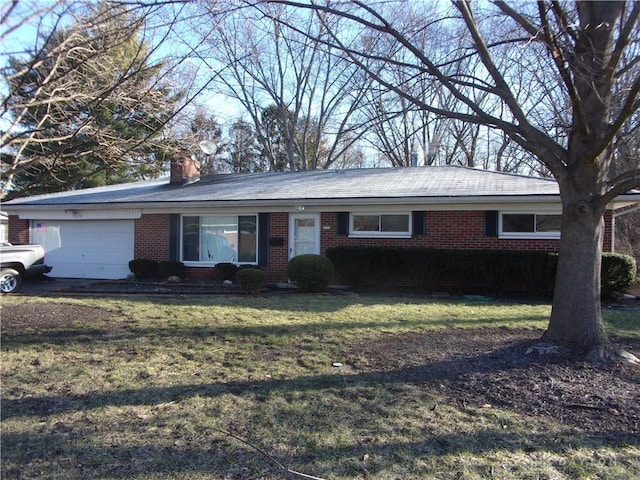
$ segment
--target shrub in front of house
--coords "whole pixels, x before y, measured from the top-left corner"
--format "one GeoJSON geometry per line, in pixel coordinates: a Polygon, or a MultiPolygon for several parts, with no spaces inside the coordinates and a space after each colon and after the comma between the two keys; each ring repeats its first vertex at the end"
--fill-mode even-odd
{"type": "Polygon", "coordinates": [[[257,268],[241,268],[237,273],[235,278],[237,284],[241,289],[244,292],[249,294],[258,293],[260,289],[266,282],[266,274],[261,270],[257,268]]]}
{"type": "Polygon", "coordinates": [[[165,279],[169,277],[176,276],[182,279],[184,278],[184,274],[185,268],[183,262],[167,261],[159,262],[160,275],[165,279]]]}
{"type": "Polygon", "coordinates": [[[130,261],[128,265],[129,269],[137,280],[142,280],[156,278],[160,276],[160,266],[158,261],[149,259],[135,259],[130,261]]]}
{"type": "Polygon", "coordinates": [[[287,275],[289,279],[296,282],[301,291],[315,293],[325,291],[334,277],[335,270],[332,262],[327,257],[313,254],[304,254],[292,258],[287,265],[287,275]]]}
{"type": "Polygon", "coordinates": [[[239,270],[239,268],[236,264],[230,263],[219,263],[215,265],[213,273],[213,278],[218,281],[222,282],[227,281],[234,281],[239,270]]]}
{"type": "Polygon", "coordinates": [[[637,271],[637,266],[634,258],[627,255],[615,253],[604,253],[602,257],[601,283],[602,297],[609,297],[614,293],[622,293],[626,292],[635,280],[637,271]]]}
{"type": "Polygon", "coordinates": [[[356,287],[366,286],[384,288],[390,285],[399,286],[416,287],[425,291],[478,292],[489,294],[499,294],[511,292],[526,292],[532,295],[548,295],[553,289],[558,254],[552,252],[534,251],[470,250],[354,246],[347,247],[334,247],[327,250],[327,257],[331,259],[336,267],[336,278],[349,282],[349,278],[356,278],[360,283],[350,283],[356,287]],[[373,263],[381,270],[373,275],[362,275],[361,271],[370,272],[364,263],[373,263]]]}
{"type": "MultiPolygon", "coordinates": [[[[502,294],[512,292],[523,292],[535,296],[549,295],[553,291],[558,260],[557,252],[533,251],[467,250],[375,247],[365,246],[333,247],[327,250],[327,256],[335,264],[337,277],[357,287],[366,286],[385,287],[385,282],[379,279],[393,279],[400,284],[414,286],[430,292],[440,289],[457,292],[468,292],[473,291],[491,294],[502,294]],[[374,263],[379,271],[368,270],[365,263],[374,263]]],[[[631,256],[604,252],[602,259],[602,274],[601,279],[602,295],[606,297],[613,293],[626,291],[634,281],[636,273],[636,264],[631,256]]]]}
{"type": "Polygon", "coordinates": [[[368,285],[382,285],[386,283],[392,278],[394,273],[401,270],[402,252],[409,249],[404,249],[385,247],[359,246],[361,247],[337,247],[329,248],[325,254],[335,267],[335,273],[336,281],[349,284],[357,288],[368,285]]]}

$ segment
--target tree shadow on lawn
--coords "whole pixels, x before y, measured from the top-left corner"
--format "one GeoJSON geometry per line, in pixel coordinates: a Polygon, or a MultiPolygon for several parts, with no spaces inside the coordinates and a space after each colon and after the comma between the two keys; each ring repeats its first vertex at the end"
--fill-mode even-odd
{"type": "MultiPolygon", "coordinates": [[[[107,478],[130,478],[140,474],[169,476],[198,473],[212,475],[218,478],[300,478],[285,473],[274,463],[256,451],[218,431],[211,430],[202,433],[197,439],[174,442],[172,438],[160,439],[159,444],[125,447],[109,445],[79,446],[77,442],[70,442],[68,436],[52,433],[38,434],[37,440],[33,434],[6,435],[3,441],[4,445],[19,444],[22,450],[18,458],[6,458],[2,470],[3,478],[30,478],[40,476],[49,464],[58,472],[64,472],[65,479],[107,478]],[[41,451],[41,444],[47,444],[47,458],[35,459],[29,453],[41,451]]],[[[577,432],[569,430],[551,435],[545,432],[511,432],[498,428],[481,428],[472,433],[425,434],[415,441],[370,443],[339,446],[324,446],[308,451],[298,446],[299,453],[283,457],[273,457],[286,467],[296,471],[325,478],[340,476],[351,478],[361,478],[387,471],[417,471],[425,475],[430,474],[428,465],[437,465],[441,456],[461,455],[478,456],[494,452],[508,453],[521,453],[529,457],[548,452],[557,453],[560,457],[577,449],[584,448],[596,450],[603,447],[618,448],[635,443],[633,438],[613,435],[608,431],[577,432]]],[[[633,452],[619,452],[615,462],[621,465],[637,462],[633,452]]],[[[468,460],[470,467],[482,468],[482,461],[468,460]]],[[[525,464],[519,466],[522,474],[528,468],[525,464]]],[[[266,448],[256,442],[258,448],[266,448]]]]}
{"type": "MultiPolygon", "coordinates": [[[[187,340],[210,339],[266,338],[276,336],[295,336],[321,334],[325,332],[355,331],[370,328],[374,328],[382,330],[386,328],[417,329],[476,327],[480,324],[484,326],[504,324],[504,318],[485,318],[478,320],[466,320],[458,319],[450,321],[442,320],[406,320],[401,318],[384,321],[342,322],[333,323],[329,321],[318,323],[219,326],[203,323],[199,326],[189,327],[175,327],[141,328],[124,324],[105,328],[81,326],[77,328],[35,329],[3,333],[3,343],[6,348],[16,349],[28,345],[61,345],[114,342],[144,339],[153,343],[167,339],[183,339],[187,340]]],[[[538,331],[538,338],[543,332],[538,331]]]]}
{"type": "MultiPolygon", "coordinates": [[[[333,321],[329,318],[321,318],[316,321],[296,323],[271,324],[218,325],[215,317],[199,319],[197,326],[177,326],[170,320],[158,319],[157,326],[141,328],[133,321],[117,313],[98,308],[82,307],[79,313],[69,315],[68,319],[62,319],[59,310],[65,305],[56,304],[56,312],[52,313],[47,310],[53,305],[37,305],[38,312],[22,312],[25,306],[4,306],[3,311],[3,347],[13,349],[32,344],[61,345],[113,342],[144,339],[153,343],[165,339],[183,339],[187,340],[212,339],[261,338],[277,336],[293,336],[322,334],[326,332],[342,332],[373,328],[383,331],[387,328],[404,330],[415,329],[437,329],[502,325],[506,320],[502,317],[483,316],[477,319],[466,319],[462,318],[444,319],[439,318],[431,320],[427,318],[406,319],[402,314],[385,316],[385,320],[373,319],[366,321],[333,321]]],[[[537,316],[524,312],[521,318],[511,316],[510,323],[523,325],[535,324],[537,316]]],[[[78,310],[78,306],[68,305],[70,309],[78,310]]]]}
{"type": "MultiPolygon", "coordinates": [[[[361,387],[398,384],[419,385],[430,391],[436,390],[454,400],[460,407],[490,405],[531,415],[551,416],[554,420],[584,428],[586,419],[596,428],[618,429],[622,432],[640,432],[640,373],[636,367],[630,366],[586,363],[565,354],[541,357],[524,353],[535,342],[540,333],[534,330],[481,328],[477,329],[454,329],[386,335],[353,347],[346,355],[347,368],[326,374],[310,375],[287,379],[270,379],[243,381],[232,381],[109,391],[78,395],[56,395],[13,399],[1,398],[1,418],[47,415],[82,411],[109,406],[154,405],[197,397],[213,398],[226,394],[241,395],[272,394],[343,389],[355,386],[361,387]]],[[[625,339],[628,345],[640,348],[640,339],[625,339]]]]}
{"type": "MultiPolygon", "coordinates": [[[[475,427],[472,432],[433,433],[430,429],[415,427],[418,438],[414,441],[369,440],[344,446],[321,446],[292,445],[297,453],[280,460],[295,470],[322,476],[374,474],[404,464],[408,456],[415,462],[429,462],[441,455],[464,453],[472,455],[498,451],[527,453],[640,445],[639,371],[635,368],[588,364],[567,356],[535,357],[524,353],[537,339],[539,331],[481,328],[389,334],[353,347],[346,355],[346,366],[326,374],[290,378],[206,383],[100,392],[83,395],[57,395],[12,399],[2,398],[2,418],[48,417],[109,407],[152,406],[173,402],[178,405],[198,397],[212,399],[229,394],[255,402],[262,398],[307,396],[337,398],[359,404],[360,412],[367,412],[366,394],[370,391],[385,398],[379,408],[361,419],[348,419],[349,428],[374,430],[389,421],[386,414],[398,414],[409,391],[423,391],[435,408],[455,408],[473,417],[494,416],[487,426],[475,427]],[[500,427],[494,414],[501,411],[513,412],[541,420],[529,431],[500,427]],[[553,432],[544,431],[545,421],[560,426],[553,432]]],[[[174,446],[172,439],[158,437],[157,444],[135,447],[104,445],[97,447],[80,446],[67,435],[51,431],[3,434],[5,455],[19,445],[20,460],[5,457],[7,479],[15,464],[32,462],[28,452],[42,452],[42,445],[48,445],[54,461],[69,467],[69,478],[91,478],[107,475],[122,479],[138,472],[162,474],[186,472],[221,473],[245,464],[274,478],[282,478],[282,473],[256,452],[210,427],[201,425],[197,440],[177,431],[182,443],[174,446]]],[[[286,410],[292,406],[288,403],[278,420],[277,430],[295,435],[305,429],[317,429],[313,435],[329,434],[327,425],[316,425],[314,413],[309,426],[298,423],[300,419],[286,410]]],[[[271,439],[258,438],[256,446],[261,447],[271,439]]],[[[143,430],[154,425],[141,421],[138,428],[143,430]]],[[[640,340],[628,340],[636,348],[640,346],[640,340]]],[[[248,425],[254,412],[246,412],[248,425]]]]}

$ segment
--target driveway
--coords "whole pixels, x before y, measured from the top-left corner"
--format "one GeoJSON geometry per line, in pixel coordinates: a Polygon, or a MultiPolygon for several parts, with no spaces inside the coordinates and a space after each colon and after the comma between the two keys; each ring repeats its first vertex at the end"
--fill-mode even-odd
{"type": "Polygon", "coordinates": [[[95,279],[78,279],[56,278],[46,277],[42,279],[33,279],[25,280],[19,294],[22,295],[35,295],[33,296],[45,295],[53,293],[76,290],[81,287],[89,285],[96,281],[95,279]]]}

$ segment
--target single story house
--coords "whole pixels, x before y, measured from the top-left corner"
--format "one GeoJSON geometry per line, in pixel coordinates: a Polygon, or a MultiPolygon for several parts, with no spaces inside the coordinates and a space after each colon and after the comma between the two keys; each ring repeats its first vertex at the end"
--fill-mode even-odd
{"type": "MultiPolygon", "coordinates": [[[[199,176],[197,162],[185,157],[172,160],[171,178],[20,198],[4,203],[2,208],[9,216],[9,241],[16,243],[41,243],[45,246],[47,264],[53,266],[52,277],[110,279],[124,278],[129,274],[128,261],[141,258],[184,262],[188,279],[207,278],[217,263],[256,264],[266,272],[270,281],[286,281],[286,266],[289,259],[303,253],[324,253],[328,247],[350,245],[374,245],[434,248],[535,250],[557,251],[559,244],[561,207],[557,182],[552,180],[453,166],[307,171],[199,176]]],[[[640,204],[640,193],[634,192],[619,197],[610,205],[606,215],[605,251],[613,251],[615,212],[640,204]]]]}

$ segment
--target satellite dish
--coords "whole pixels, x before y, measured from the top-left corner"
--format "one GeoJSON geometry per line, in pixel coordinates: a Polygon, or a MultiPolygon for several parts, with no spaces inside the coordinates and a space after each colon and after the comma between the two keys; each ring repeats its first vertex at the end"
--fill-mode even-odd
{"type": "Polygon", "coordinates": [[[214,142],[210,141],[202,141],[199,143],[199,147],[205,154],[210,155],[214,154],[216,151],[216,145],[214,142]]]}

